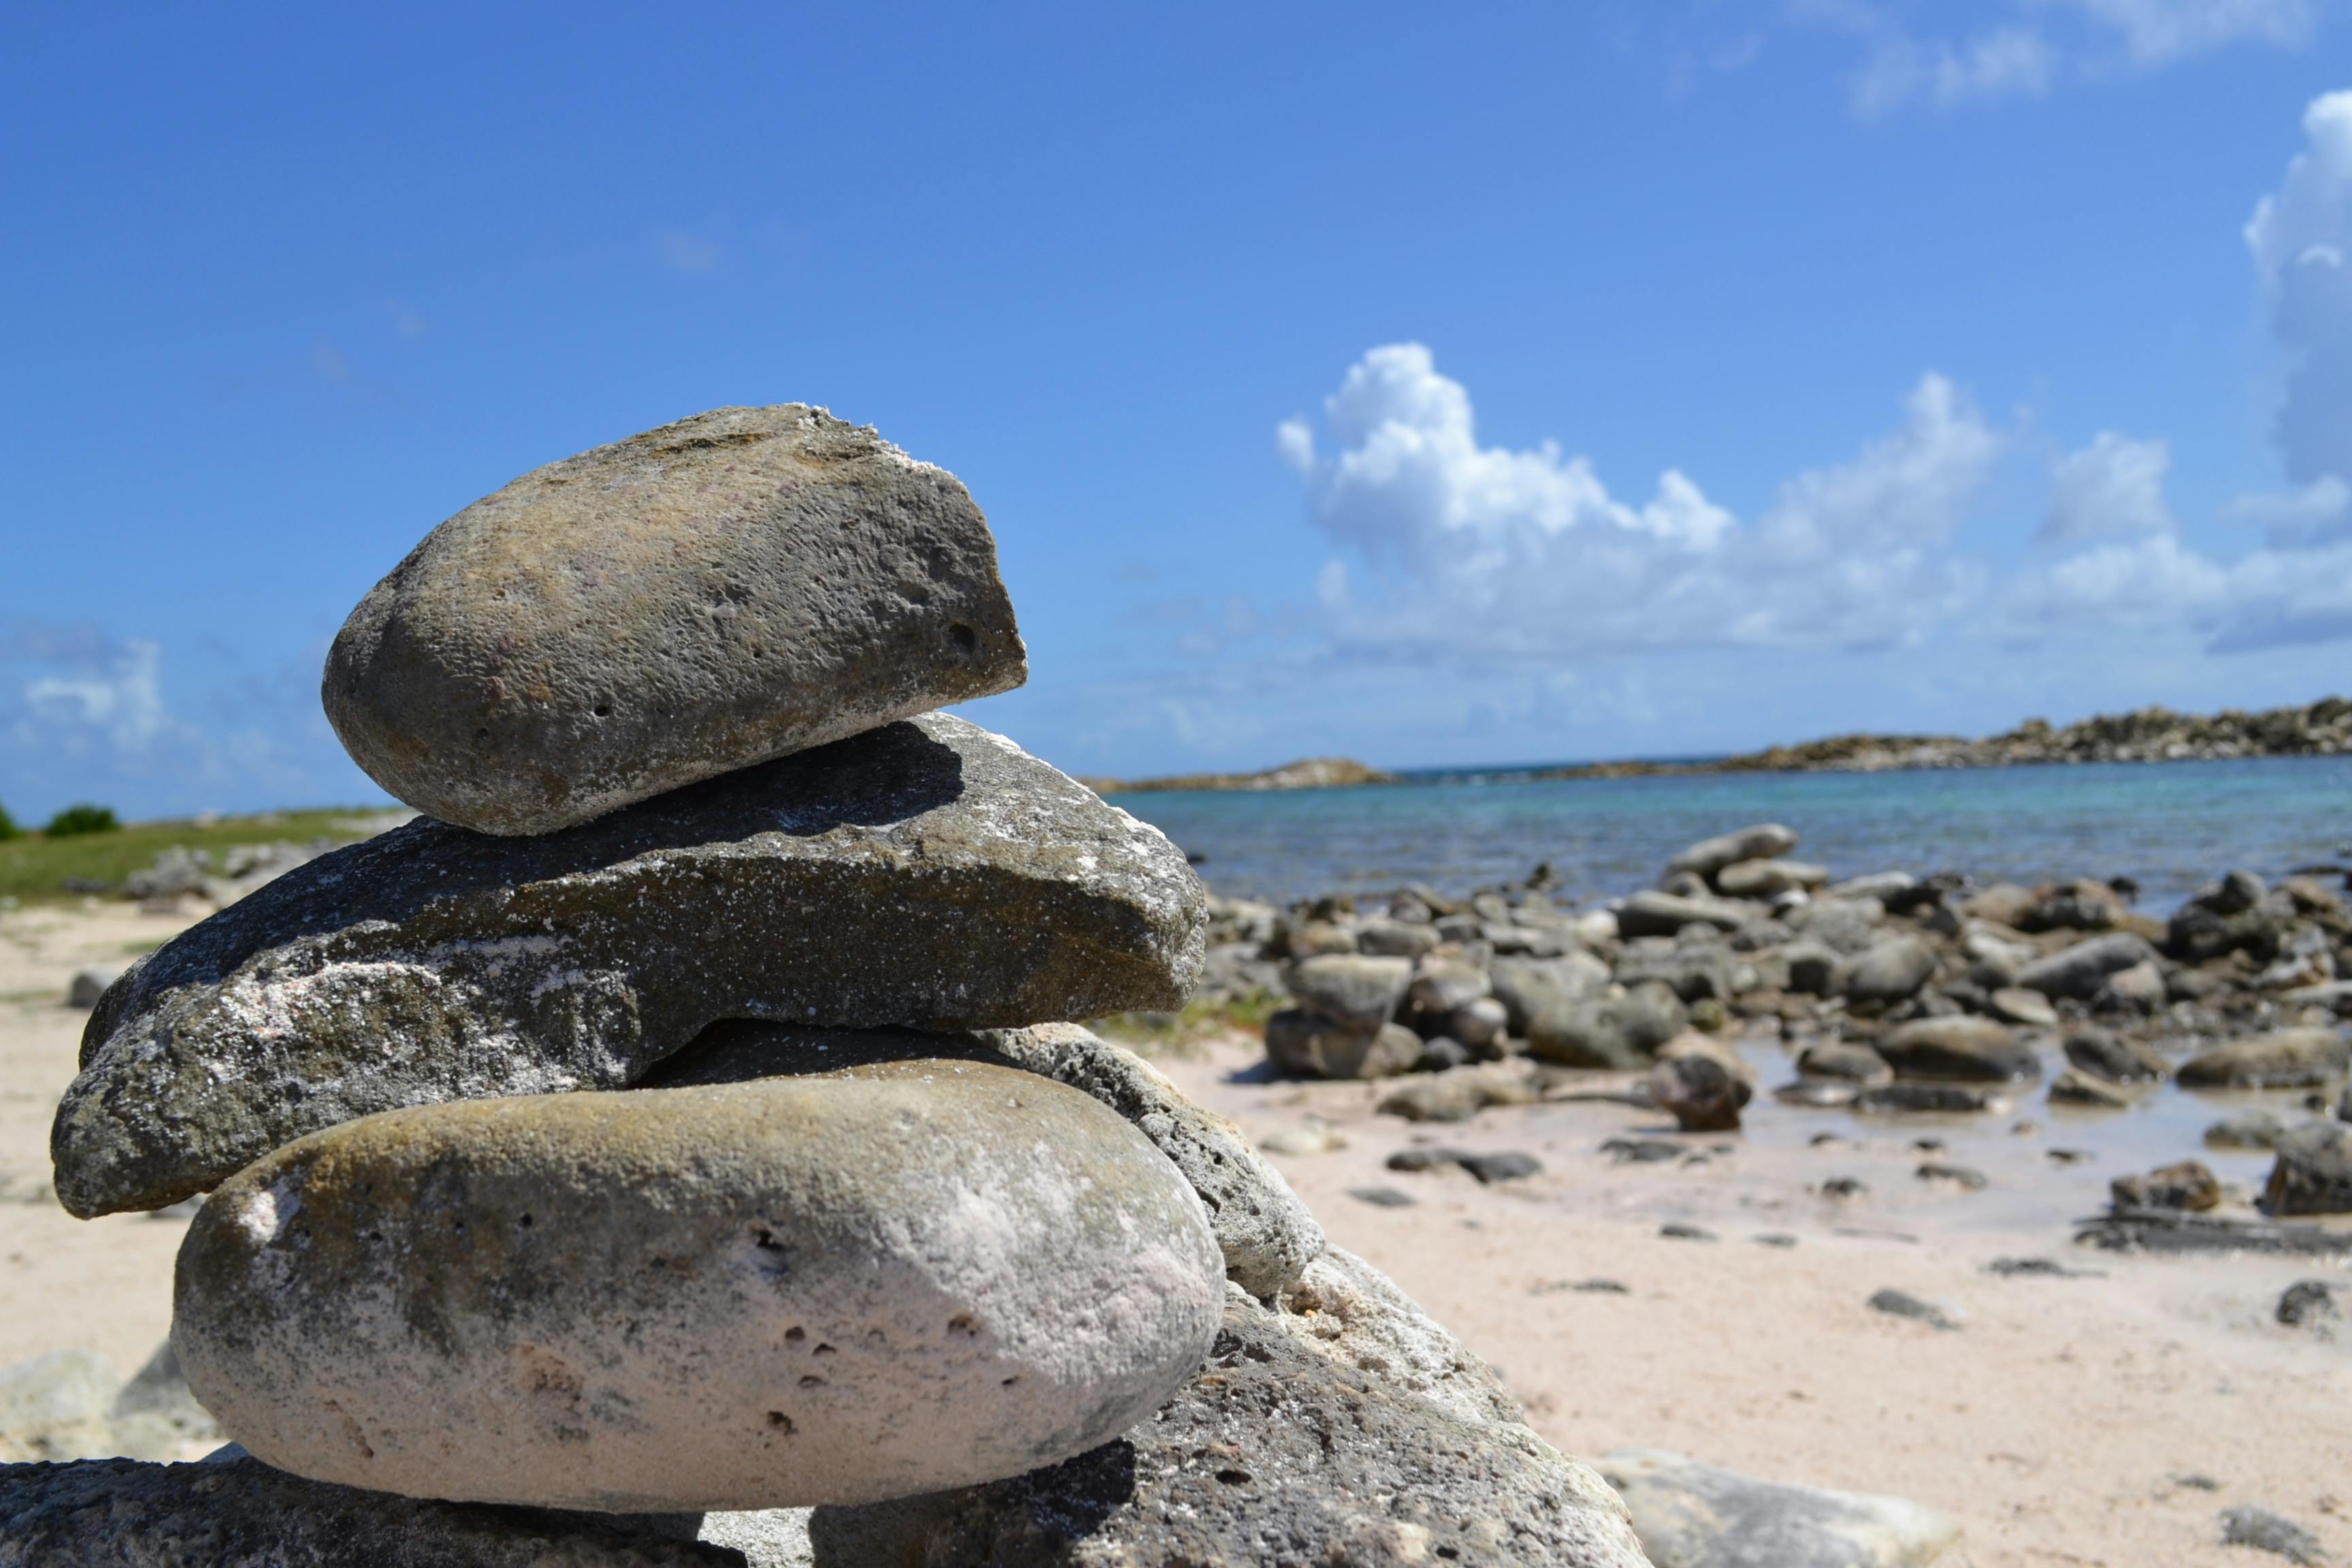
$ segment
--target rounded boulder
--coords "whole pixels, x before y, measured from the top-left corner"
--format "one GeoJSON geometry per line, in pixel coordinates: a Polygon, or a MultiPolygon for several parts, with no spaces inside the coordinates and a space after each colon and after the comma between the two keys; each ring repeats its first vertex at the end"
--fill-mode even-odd
{"type": "Polygon", "coordinates": [[[985,520],[956,478],[816,407],[717,409],[529,472],[438,526],[353,609],[329,652],[321,692],[328,718],[354,761],[388,792],[437,819],[499,836],[550,833],[671,789],[1023,683],[1026,659],[985,520]]]}
{"type": "Polygon", "coordinates": [[[870,1501],[1004,1478],[1083,1453],[1149,1415],[1195,1370],[1213,1340],[1223,1301],[1223,1264],[1199,1198],[1145,1135],[1083,1092],[1007,1068],[926,1058],[874,1065],[839,1077],[470,1101],[369,1116],[288,1144],[230,1178],[193,1223],[179,1257],[173,1340],[194,1393],[257,1458],[310,1479],[424,1497],[620,1511],[690,1511],[870,1501]]]}

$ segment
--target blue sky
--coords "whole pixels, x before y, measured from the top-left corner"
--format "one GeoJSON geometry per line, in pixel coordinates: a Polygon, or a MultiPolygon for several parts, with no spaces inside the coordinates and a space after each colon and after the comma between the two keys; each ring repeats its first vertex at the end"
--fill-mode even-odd
{"type": "Polygon", "coordinates": [[[142,815],[373,798],[318,717],[317,668],[349,606],[432,525],[530,467],[709,406],[815,401],[957,472],[991,516],[1033,657],[1031,685],[971,712],[1071,771],[1142,773],[1344,752],[1394,765],[1704,752],[1856,728],[1975,731],[2137,704],[2268,706],[2352,687],[2352,24],[2334,0],[1763,0],[1501,7],[231,7],[34,4],[0,15],[0,799],[22,818],[89,797],[142,815]]]}

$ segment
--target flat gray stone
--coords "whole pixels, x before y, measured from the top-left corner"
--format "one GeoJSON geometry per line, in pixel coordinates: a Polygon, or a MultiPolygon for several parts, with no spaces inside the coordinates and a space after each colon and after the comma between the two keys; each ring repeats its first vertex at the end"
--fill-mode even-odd
{"type": "Polygon", "coordinates": [[[1329,954],[1312,957],[1296,963],[1286,975],[1287,989],[1301,1007],[1348,1029],[1370,1035],[1391,1020],[1412,979],[1413,966],[1409,958],[1357,954],[1329,954]]]}
{"type": "Polygon", "coordinates": [[[328,717],[354,761],[392,795],[444,821],[500,835],[549,833],[680,786],[1023,683],[1026,663],[986,521],[954,477],[814,407],[719,408],[534,470],[442,523],[360,602],[331,646],[321,692],[328,717]]]}
{"type": "Polygon", "coordinates": [[[1798,844],[1798,836],[1792,829],[1779,824],[1759,824],[1695,843],[1673,858],[1668,868],[1674,871],[1687,871],[1711,879],[1727,868],[1746,861],[1772,859],[1788,855],[1798,844]]]}
{"type": "Polygon", "coordinates": [[[2313,1121],[2281,1131],[2274,1141],[2275,1162],[2265,1188],[2266,1205],[2273,1215],[2352,1213],[2352,1124],[2337,1121],[2313,1121]]]}
{"type": "Polygon", "coordinates": [[[2300,1027],[2277,1030],[2210,1048],[2189,1058],[2179,1067],[2175,1077],[2182,1086],[2195,1088],[2300,1088],[2322,1086],[2343,1076],[2352,1063],[2352,1045],[2338,1029],[2326,1027],[2300,1027]]]}
{"type": "Polygon", "coordinates": [[[1898,1075],[1908,1078],[1971,1081],[2003,1081],[2038,1079],[2042,1070],[2035,1051],[2017,1041],[2007,1028],[1987,1018],[1964,1015],[1916,1019],[1898,1026],[1875,1044],[1875,1049],[1898,1075]]]}
{"type": "Polygon", "coordinates": [[[1854,957],[1845,968],[1842,977],[1844,994],[1855,1001],[1886,1003],[1901,1001],[1917,993],[1932,977],[1936,969],[1936,954],[1920,937],[1906,934],[1882,940],[1854,957]]]}
{"type": "Polygon", "coordinates": [[[177,1267],[173,1338],[191,1387],[235,1439],[264,1462],[319,1480],[443,1499],[621,1511],[738,1510],[868,1501],[1011,1476],[1084,1452],[1149,1415],[1201,1364],[1223,1308],[1223,1267],[1199,1199],[1144,1135],[1083,1092],[1005,1067],[934,1059],[876,1064],[837,1075],[612,1094],[553,1095],[419,1108],[344,1124],[278,1150],[223,1184],[192,1225],[177,1267]]]}
{"type": "Polygon", "coordinates": [[[1451,1562],[1496,1568],[1641,1568],[1645,1563],[1618,1499],[1586,1468],[1552,1448],[1526,1426],[1487,1372],[1366,1264],[1334,1251],[1282,1303],[1269,1309],[1234,1289],[1209,1365],[1147,1422],[1077,1459],[1004,1482],[856,1509],[818,1508],[809,1519],[814,1562],[823,1568],[920,1563],[929,1568],[1022,1564],[1025,1568],[1138,1568],[1146,1563],[1345,1563],[1350,1568],[1393,1568],[1451,1562]]]}
{"type": "Polygon", "coordinates": [[[78,1215],[163,1205],[205,1189],[288,1139],[368,1113],[436,1100],[627,1085],[719,1017],[748,1016],[838,1026],[993,1027],[1179,1005],[1202,967],[1205,890],[1169,840],[997,735],[936,713],[683,789],[557,836],[499,840],[425,819],[300,866],[163,946],[110,990],[84,1031],[82,1070],[61,1102],[51,1141],[60,1202],[78,1215]]]}
{"type": "Polygon", "coordinates": [[[1150,1064],[1077,1025],[1054,1024],[964,1036],[923,1035],[908,1031],[823,1031],[747,1022],[717,1025],[692,1047],[663,1064],[647,1082],[663,1086],[733,1082],[779,1075],[834,1072],[889,1059],[954,1057],[1032,1071],[1089,1094],[1140,1129],[1182,1173],[1208,1211],[1228,1277],[1261,1299],[1290,1286],[1327,1245],[1321,1226],[1282,1176],[1233,1124],[1196,1106],[1150,1064]]]}
{"type": "Polygon", "coordinates": [[[2105,987],[2110,976],[2143,963],[2153,963],[2158,956],[2155,948],[2143,938],[2129,932],[2115,932],[2080,942],[2023,965],[2016,976],[2016,985],[2055,998],[2092,999],[2105,987]]]}
{"type": "Polygon", "coordinates": [[[1962,1531],[1951,1521],[1904,1500],[1760,1481],[1662,1450],[1624,1449],[1603,1456],[1595,1467],[1627,1502],[1640,1542],[1654,1568],[1927,1568],[1959,1542],[1962,1531]]]}

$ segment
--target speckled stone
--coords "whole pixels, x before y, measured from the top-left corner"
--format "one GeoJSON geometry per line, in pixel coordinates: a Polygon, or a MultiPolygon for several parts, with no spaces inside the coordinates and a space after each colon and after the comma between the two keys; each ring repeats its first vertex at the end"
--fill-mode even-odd
{"type": "Polygon", "coordinates": [[[441,524],[361,601],[331,645],[321,689],[327,715],[356,763],[390,793],[439,819],[493,834],[550,833],[674,788],[1023,682],[1026,662],[986,521],[955,478],[815,407],[719,408],[531,471],[441,524]]]}
{"type": "Polygon", "coordinates": [[[749,1509],[880,1500],[1009,1476],[1081,1453],[1149,1415],[1197,1366],[1217,1330],[1223,1268],[1198,1197],[1143,1134],[1085,1094],[1032,1074],[968,1061],[920,1060],[862,1067],[845,1075],[608,1094],[528,1097],[394,1111],[307,1137],[239,1172],[209,1200],[183,1243],[173,1337],[191,1388],[256,1458],[315,1479],[425,1497],[620,1511],[749,1509]]]}
{"type": "Polygon", "coordinates": [[[625,1086],[719,1017],[748,1016],[843,1026],[998,1027],[1179,1005],[1202,969],[1206,891],[1168,839],[1002,738],[937,713],[677,791],[557,836],[500,840],[425,820],[301,866],[180,936],[132,968],[104,997],[85,1029],[81,1072],[62,1100],[51,1139],[59,1200],[78,1215],[160,1206],[205,1189],[288,1139],[363,1114],[457,1098],[625,1086]]]}

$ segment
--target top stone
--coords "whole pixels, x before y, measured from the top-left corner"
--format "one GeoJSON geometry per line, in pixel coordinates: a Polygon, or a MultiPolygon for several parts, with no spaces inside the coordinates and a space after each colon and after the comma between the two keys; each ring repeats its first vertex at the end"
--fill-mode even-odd
{"type": "Polygon", "coordinates": [[[985,520],[955,478],[815,407],[716,409],[533,470],[441,524],[361,601],[331,647],[321,691],[327,715],[354,761],[390,793],[437,819],[499,836],[549,833],[686,784],[1023,683],[1026,659],[985,520]]]}

